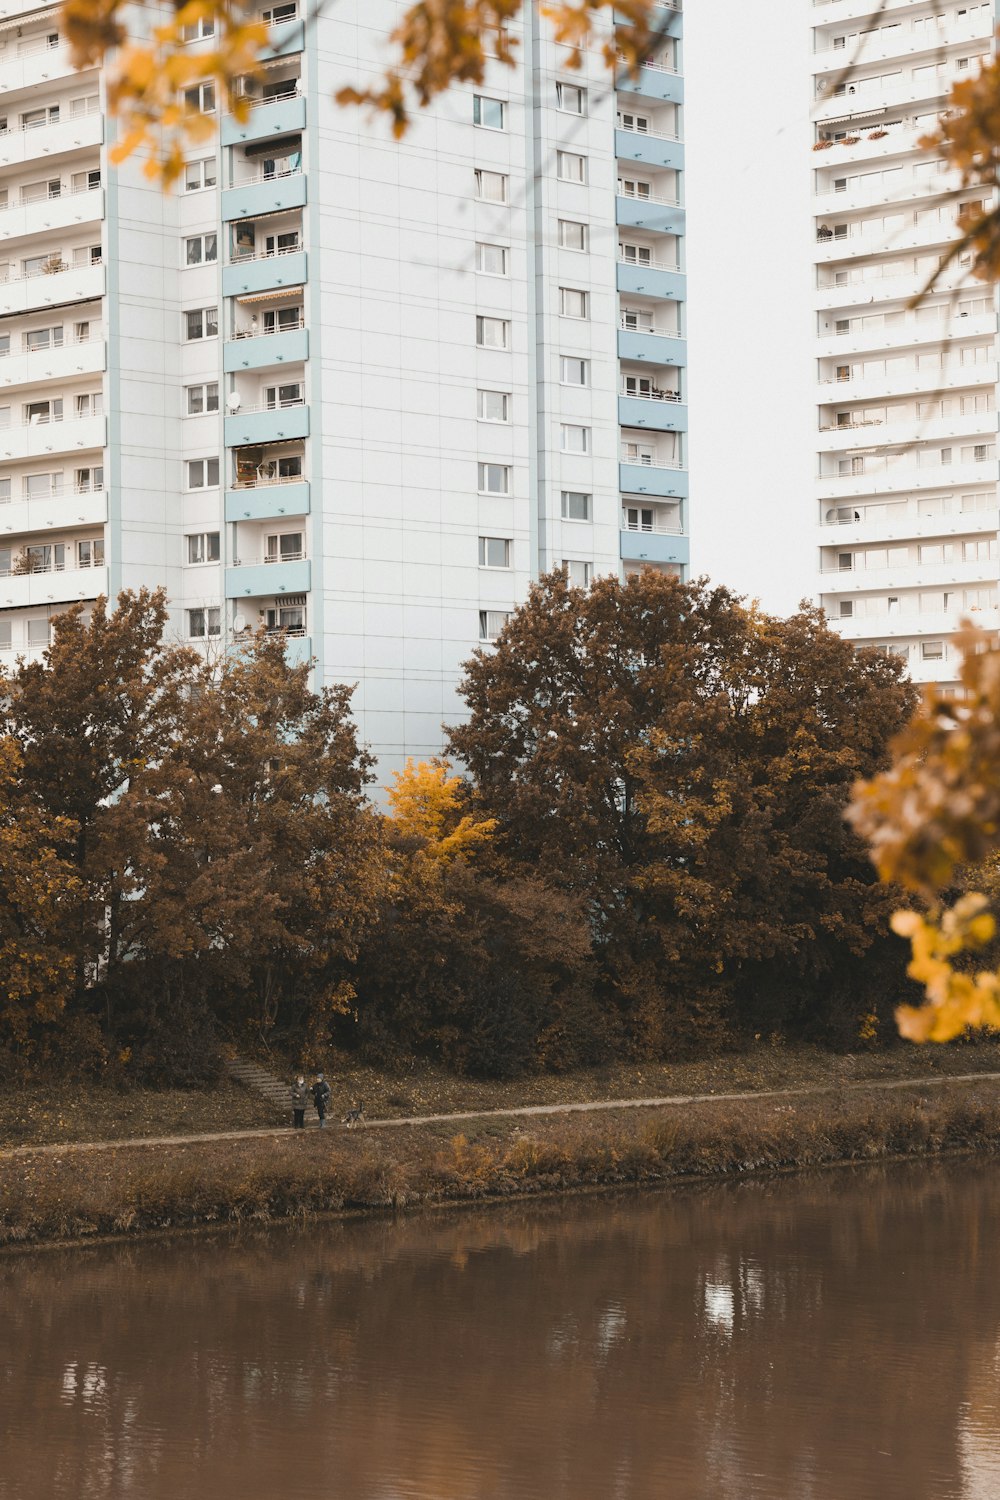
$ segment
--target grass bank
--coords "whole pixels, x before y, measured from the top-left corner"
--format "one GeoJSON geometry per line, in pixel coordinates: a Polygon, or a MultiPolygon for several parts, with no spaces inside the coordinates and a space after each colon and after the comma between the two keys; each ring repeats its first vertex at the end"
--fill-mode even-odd
{"type": "MultiPolygon", "coordinates": [[[[396,1070],[376,1069],[343,1057],[328,1059],[327,1070],[333,1089],[335,1114],[357,1098],[364,1099],[369,1118],[393,1118],[460,1111],[670,1095],[754,1091],[900,1079],[917,1075],[947,1075],[1000,1071],[1000,1043],[983,1039],[971,1045],[917,1048],[909,1044],[855,1054],[835,1054],[810,1046],[775,1046],[763,1042],[744,1051],[685,1062],[611,1065],[560,1075],[539,1075],[507,1080],[464,1079],[420,1059],[396,1070]]],[[[274,1109],[266,1099],[225,1080],[209,1090],[121,1090],[54,1079],[5,1086],[0,1091],[0,1148],[33,1144],[110,1140],[273,1127],[289,1123],[288,1115],[274,1109]]],[[[279,1076],[287,1070],[282,1063],[261,1059],[279,1076]]]]}
{"type": "Polygon", "coordinates": [[[245,1221],[263,1222],[341,1211],[377,1211],[613,1185],[654,1183],[969,1151],[996,1152],[1000,1146],[1000,1085],[973,1081],[937,1088],[865,1089],[795,1100],[708,1101],[679,1108],[636,1109],[522,1122],[487,1118],[463,1123],[461,1135],[444,1125],[403,1127],[389,1131],[309,1133],[240,1141],[212,1141],[165,1147],[121,1144],[108,1150],[0,1158],[0,1245],[13,1246],[245,1221]]]}

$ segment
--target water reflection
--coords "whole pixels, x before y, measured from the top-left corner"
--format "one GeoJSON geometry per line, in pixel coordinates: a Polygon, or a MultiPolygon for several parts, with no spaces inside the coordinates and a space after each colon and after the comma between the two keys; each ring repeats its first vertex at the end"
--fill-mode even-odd
{"type": "Polygon", "coordinates": [[[0,1500],[196,1500],[224,1491],[252,1500],[336,1495],[361,1500],[783,1500],[996,1500],[1000,1493],[1000,1293],[993,1265],[1000,1236],[999,1169],[988,1163],[951,1163],[616,1198],[600,1197],[501,1210],[430,1214],[393,1223],[336,1224],[0,1261],[0,1500]]]}

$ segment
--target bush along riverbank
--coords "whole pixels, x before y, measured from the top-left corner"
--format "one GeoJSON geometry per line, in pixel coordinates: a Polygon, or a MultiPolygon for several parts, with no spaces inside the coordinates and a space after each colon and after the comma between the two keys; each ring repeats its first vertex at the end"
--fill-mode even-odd
{"type": "Polygon", "coordinates": [[[973,1151],[996,1152],[1000,1146],[1000,1087],[994,1082],[955,1083],[935,1087],[877,1088],[791,1099],[708,1101],[684,1106],[547,1117],[530,1122],[484,1118],[462,1122],[461,1134],[446,1125],[402,1127],[381,1131],[336,1131],[158,1147],[145,1144],[0,1156],[0,1245],[10,1247],[251,1221],[262,1222],[347,1211],[388,1211],[446,1203],[629,1184],[649,1184],[973,1151]]]}

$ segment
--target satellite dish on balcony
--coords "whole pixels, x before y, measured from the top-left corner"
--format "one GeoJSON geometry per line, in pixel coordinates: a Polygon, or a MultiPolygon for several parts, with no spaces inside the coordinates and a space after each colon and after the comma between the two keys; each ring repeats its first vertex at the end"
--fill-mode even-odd
{"type": "Polygon", "coordinates": [[[241,613],[237,613],[234,617],[233,624],[234,633],[240,634],[248,629],[248,622],[245,616],[241,613]]]}
{"type": "Polygon", "coordinates": [[[234,413],[238,412],[241,406],[241,397],[238,392],[233,391],[227,398],[227,405],[230,412],[234,413]]]}

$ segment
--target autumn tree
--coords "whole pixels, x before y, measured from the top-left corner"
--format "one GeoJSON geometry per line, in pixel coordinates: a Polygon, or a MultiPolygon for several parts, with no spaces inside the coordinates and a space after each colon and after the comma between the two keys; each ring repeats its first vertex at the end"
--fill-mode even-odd
{"type": "Polygon", "coordinates": [[[589,936],[579,903],[530,871],[505,867],[492,850],[495,819],[477,816],[461,779],[443,759],[408,764],[390,786],[386,830],[390,875],[389,895],[358,963],[358,1038],[368,1051],[384,1059],[414,1052],[436,1058],[462,1071],[509,1076],[542,1067],[559,1069],[594,1060],[605,1052],[609,1043],[593,998],[589,936]]]}
{"type": "Polygon", "coordinates": [[[869,1004],[864,975],[889,904],[873,878],[862,843],[843,823],[843,812],[854,777],[884,765],[888,739],[905,722],[916,697],[893,659],[873,651],[856,652],[807,607],[787,622],[769,618],[721,588],[687,584],[648,571],[624,584],[606,577],[585,592],[569,587],[561,573],[543,580],[509,622],[493,650],[475,653],[462,684],[470,720],[450,732],[450,747],[469,769],[480,813],[497,819],[497,844],[512,867],[529,870],[585,904],[606,1002],[639,1051],[652,1054],[719,1038],[738,1016],[746,1023],[823,1031],[855,1022],[869,1004]]]}

